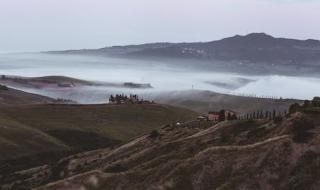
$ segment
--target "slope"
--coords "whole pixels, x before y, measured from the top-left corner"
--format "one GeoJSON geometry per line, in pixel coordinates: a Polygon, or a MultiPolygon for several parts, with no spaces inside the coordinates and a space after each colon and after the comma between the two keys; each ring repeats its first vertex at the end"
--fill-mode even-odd
{"type": "MultiPolygon", "coordinates": [[[[314,109],[300,113],[296,113],[279,121],[259,120],[249,120],[226,122],[208,128],[193,122],[180,125],[167,126],[158,131],[157,135],[153,134],[141,136],[122,146],[112,149],[103,149],[76,155],[65,159],[58,164],[63,179],[44,186],[38,189],[118,189],[244,189],[315,189],[319,188],[320,135],[319,109],[314,109]]],[[[47,171],[52,170],[47,167],[47,171]]]]}

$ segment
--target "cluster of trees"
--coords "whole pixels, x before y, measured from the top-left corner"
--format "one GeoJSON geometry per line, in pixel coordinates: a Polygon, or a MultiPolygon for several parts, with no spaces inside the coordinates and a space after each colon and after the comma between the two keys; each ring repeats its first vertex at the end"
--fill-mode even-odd
{"type": "Polygon", "coordinates": [[[305,102],[301,105],[297,103],[293,104],[289,107],[289,114],[292,114],[303,110],[307,108],[318,107],[320,107],[320,97],[314,97],[313,100],[309,101],[310,100],[303,101],[305,102]]]}
{"type": "Polygon", "coordinates": [[[8,87],[3,85],[0,85],[0,90],[8,90],[8,87]]]}
{"type": "Polygon", "coordinates": [[[262,110],[250,113],[248,113],[245,115],[240,116],[239,119],[243,120],[256,119],[267,119],[274,120],[282,117],[288,115],[287,110],[282,111],[284,112],[278,111],[278,113],[275,109],[272,111],[262,111],[262,110]]]}
{"type": "Polygon", "coordinates": [[[238,94],[234,94],[234,95],[244,97],[256,98],[261,99],[268,99],[278,101],[285,101],[286,99],[281,98],[283,97],[271,96],[261,96],[254,94],[247,94],[242,93],[238,94]]]}
{"type": "Polygon", "coordinates": [[[122,94],[118,94],[114,95],[110,95],[109,100],[110,103],[115,103],[119,104],[123,103],[128,102],[134,103],[139,101],[139,99],[138,95],[134,94],[130,94],[129,96],[122,94]]]}
{"type": "Polygon", "coordinates": [[[68,99],[58,98],[53,101],[53,102],[57,104],[71,104],[76,103],[78,102],[68,99]]]}

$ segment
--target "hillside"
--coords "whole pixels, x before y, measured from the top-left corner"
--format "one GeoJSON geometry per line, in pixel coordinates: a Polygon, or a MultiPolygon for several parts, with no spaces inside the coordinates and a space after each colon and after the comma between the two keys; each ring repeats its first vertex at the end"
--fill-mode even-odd
{"type": "Polygon", "coordinates": [[[319,188],[320,170],[319,165],[320,151],[319,147],[320,139],[320,113],[318,108],[305,108],[280,120],[246,120],[223,122],[213,126],[204,125],[199,122],[194,122],[177,125],[166,126],[155,132],[141,136],[119,147],[112,149],[101,149],[72,156],[61,160],[56,165],[39,167],[31,170],[23,171],[11,175],[11,181],[7,178],[3,179],[3,184],[7,184],[8,189],[12,187],[18,189],[19,184],[25,187],[31,186],[35,187],[41,184],[52,182],[37,189],[42,190],[66,189],[70,190],[81,189],[186,189],[276,189],[315,189],[319,188]],[[17,184],[13,179],[20,180],[17,184]]]}
{"type": "Polygon", "coordinates": [[[158,128],[169,123],[191,120],[198,115],[194,112],[180,108],[170,106],[154,104],[150,105],[73,105],[51,104],[40,104],[42,105],[0,106],[0,156],[0,174],[6,171],[11,171],[20,168],[20,169],[49,162],[62,156],[77,152],[111,146],[117,145],[126,142],[130,139],[142,134],[147,133],[154,129],[158,128]]]}
{"type": "Polygon", "coordinates": [[[128,88],[143,89],[152,88],[151,84],[147,83],[146,84],[142,83],[125,82],[121,83],[109,82],[101,82],[89,81],[70,77],[64,76],[51,76],[33,77],[15,76],[5,75],[1,75],[0,84],[19,89],[26,89],[30,90],[35,89],[39,90],[40,89],[55,89],[60,90],[66,88],[87,87],[91,86],[98,87],[107,87],[128,88]]]}
{"type": "Polygon", "coordinates": [[[39,82],[52,83],[73,83],[83,85],[93,85],[94,83],[92,82],[83,80],[70,77],[62,76],[45,76],[41,77],[32,77],[28,79],[31,81],[39,82]]]}
{"type": "Polygon", "coordinates": [[[53,101],[53,99],[47,97],[34,94],[28,93],[10,88],[5,88],[3,85],[1,89],[0,87],[0,106],[9,105],[13,105],[32,104],[38,104],[49,103],[53,101]]]}
{"type": "Polygon", "coordinates": [[[303,103],[303,100],[287,99],[272,99],[264,98],[248,97],[232,95],[217,93],[211,91],[195,90],[187,90],[183,91],[175,91],[168,93],[163,93],[155,96],[154,99],[156,102],[160,102],[166,104],[182,107],[201,113],[206,113],[209,111],[218,111],[222,109],[227,109],[235,111],[242,114],[254,112],[260,110],[270,110],[268,111],[276,110],[282,112],[285,110],[288,110],[289,106],[294,103],[303,103]]]}
{"type": "Polygon", "coordinates": [[[169,60],[173,63],[177,60],[183,60],[184,64],[191,62],[200,66],[196,61],[204,61],[215,65],[219,65],[229,71],[239,72],[239,71],[263,74],[267,72],[293,74],[292,72],[299,73],[297,71],[309,73],[316,73],[320,71],[319,65],[320,59],[320,41],[316,40],[301,40],[281,38],[276,38],[264,33],[254,33],[243,36],[238,35],[220,40],[208,42],[182,43],[159,43],[136,45],[107,47],[99,49],[69,50],[65,51],[47,52],[45,53],[62,54],[70,54],[91,55],[106,56],[142,59],[154,59],[169,60]],[[236,69],[231,66],[237,66],[236,69]]]}

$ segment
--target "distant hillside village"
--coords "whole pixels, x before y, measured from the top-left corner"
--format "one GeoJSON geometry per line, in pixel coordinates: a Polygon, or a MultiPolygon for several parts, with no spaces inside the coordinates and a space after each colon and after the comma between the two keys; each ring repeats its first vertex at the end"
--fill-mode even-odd
{"type": "Polygon", "coordinates": [[[215,122],[218,122],[234,120],[244,120],[261,119],[265,119],[277,121],[281,121],[283,118],[300,111],[311,110],[314,108],[316,108],[320,107],[320,97],[314,97],[312,101],[307,100],[302,104],[300,104],[296,103],[291,105],[288,110],[278,111],[274,110],[270,111],[268,110],[264,111],[262,110],[240,115],[236,112],[229,110],[214,111],[210,111],[207,115],[204,115],[198,116],[197,120],[203,120],[215,122]]]}
{"type": "Polygon", "coordinates": [[[110,95],[109,98],[109,103],[112,104],[155,104],[153,103],[155,102],[151,101],[140,99],[138,95],[134,94],[127,95],[123,94],[118,94],[114,95],[110,95]]]}

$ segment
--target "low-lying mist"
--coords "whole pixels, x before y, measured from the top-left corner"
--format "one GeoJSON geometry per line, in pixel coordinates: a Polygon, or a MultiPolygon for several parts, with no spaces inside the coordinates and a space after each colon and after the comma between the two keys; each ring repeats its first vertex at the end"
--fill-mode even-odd
{"type": "Polygon", "coordinates": [[[225,72],[220,72],[216,70],[211,66],[200,65],[200,63],[196,63],[192,65],[174,61],[143,61],[113,58],[84,56],[39,54],[4,54],[0,55],[0,74],[33,77],[55,75],[72,77],[91,81],[108,82],[121,82],[150,83],[153,88],[149,89],[110,88],[102,87],[81,87],[73,89],[38,89],[21,89],[23,90],[49,96],[56,98],[66,98],[75,100],[81,103],[100,103],[105,102],[108,94],[117,93],[135,93],[143,95],[149,98],[155,97],[160,93],[195,89],[200,90],[207,90],[222,93],[241,95],[271,96],[287,98],[309,99],[320,94],[320,79],[316,78],[285,76],[274,75],[260,76],[256,76],[225,72]]]}

